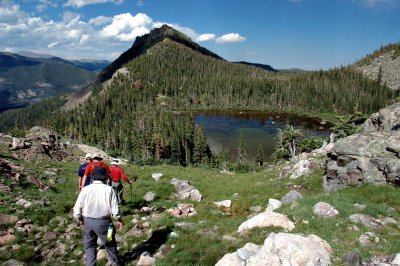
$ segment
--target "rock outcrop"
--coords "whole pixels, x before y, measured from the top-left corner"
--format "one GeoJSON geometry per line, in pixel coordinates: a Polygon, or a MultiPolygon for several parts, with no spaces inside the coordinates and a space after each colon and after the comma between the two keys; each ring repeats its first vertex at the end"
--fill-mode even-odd
{"type": "Polygon", "coordinates": [[[385,84],[390,88],[396,90],[400,89],[400,57],[395,55],[395,50],[391,50],[376,57],[369,60],[368,63],[360,63],[356,65],[356,69],[360,71],[367,77],[374,80],[378,80],[380,76],[380,81],[382,85],[385,84]]]}
{"type": "Polygon", "coordinates": [[[333,153],[328,154],[327,165],[327,169],[323,184],[325,191],[330,192],[336,191],[351,185],[360,185],[366,183],[382,184],[387,182],[395,184],[399,183],[400,173],[400,133],[398,130],[400,127],[400,102],[383,109],[373,115],[363,125],[363,132],[344,138],[338,140],[335,144],[333,153]]]}
{"type": "Polygon", "coordinates": [[[66,149],[66,145],[61,142],[61,137],[57,134],[48,129],[39,126],[35,126],[29,130],[24,138],[13,138],[13,142],[10,146],[12,150],[22,153],[25,159],[39,159],[44,157],[59,160],[63,160],[67,156],[66,149]]]}

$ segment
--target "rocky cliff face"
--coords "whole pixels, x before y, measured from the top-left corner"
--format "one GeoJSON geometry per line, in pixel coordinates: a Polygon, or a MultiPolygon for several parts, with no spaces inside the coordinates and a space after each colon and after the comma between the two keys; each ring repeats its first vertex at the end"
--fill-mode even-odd
{"type": "Polygon", "coordinates": [[[364,124],[363,132],[338,140],[335,144],[333,153],[328,154],[327,165],[327,171],[324,180],[324,187],[325,191],[330,192],[344,188],[350,185],[358,185],[366,183],[388,183],[398,184],[400,179],[400,133],[399,129],[400,121],[400,102],[383,109],[371,116],[364,124]]]}
{"type": "Polygon", "coordinates": [[[396,50],[392,50],[382,54],[378,56],[366,59],[355,65],[356,69],[360,71],[367,77],[374,80],[380,80],[381,84],[386,84],[390,88],[394,90],[400,90],[400,56],[396,56],[396,50]]]}

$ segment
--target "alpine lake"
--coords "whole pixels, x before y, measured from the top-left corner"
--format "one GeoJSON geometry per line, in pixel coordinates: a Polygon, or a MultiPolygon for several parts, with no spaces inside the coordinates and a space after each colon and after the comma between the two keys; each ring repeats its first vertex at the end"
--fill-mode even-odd
{"type": "Polygon", "coordinates": [[[302,138],[313,137],[322,137],[328,141],[330,132],[331,125],[321,121],[317,118],[313,118],[283,113],[251,112],[229,112],[209,111],[194,113],[194,120],[197,125],[204,125],[207,140],[213,153],[219,153],[222,151],[228,151],[231,161],[235,161],[238,156],[238,150],[240,139],[240,135],[242,135],[249,154],[250,159],[254,158],[259,144],[262,144],[264,152],[264,162],[272,161],[271,156],[274,151],[278,129],[285,130],[289,124],[295,129],[300,129],[302,133],[302,138]]]}

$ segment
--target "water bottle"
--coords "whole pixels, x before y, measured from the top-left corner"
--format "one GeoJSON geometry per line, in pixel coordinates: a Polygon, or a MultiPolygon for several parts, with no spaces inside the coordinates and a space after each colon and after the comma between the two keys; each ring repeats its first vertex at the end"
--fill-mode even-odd
{"type": "Polygon", "coordinates": [[[111,223],[110,223],[108,228],[107,235],[107,240],[109,243],[112,239],[113,228],[113,224],[111,223]]]}

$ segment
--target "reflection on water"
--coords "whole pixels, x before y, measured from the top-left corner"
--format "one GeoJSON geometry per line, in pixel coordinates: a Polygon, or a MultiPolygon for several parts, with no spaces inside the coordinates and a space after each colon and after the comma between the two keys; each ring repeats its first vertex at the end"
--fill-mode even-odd
{"type": "Polygon", "coordinates": [[[329,137],[329,129],[330,125],[322,125],[318,120],[310,118],[278,113],[252,112],[203,112],[195,114],[195,123],[204,125],[208,142],[213,152],[217,153],[228,150],[232,161],[236,160],[238,154],[237,149],[239,145],[240,134],[243,134],[251,159],[255,156],[259,144],[262,144],[264,149],[264,157],[265,161],[269,161],[275,145],[275,137],[279,128],[283,130],[286,128],[286,125],[291,125],[296,129],[301,129],[305,137],[313,136],[317,136],[325,138],[329,137]]]}

